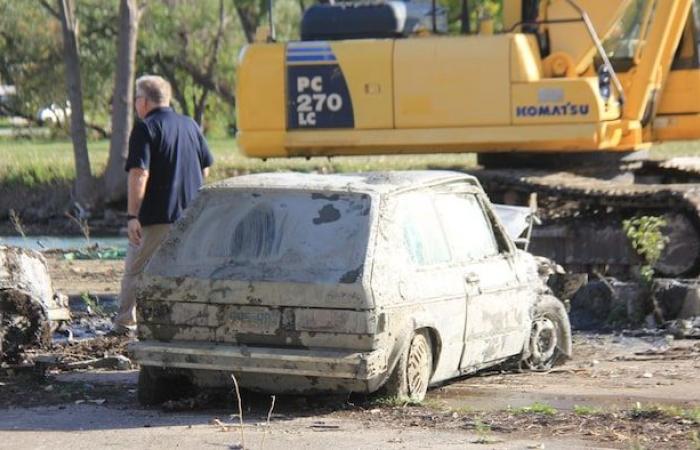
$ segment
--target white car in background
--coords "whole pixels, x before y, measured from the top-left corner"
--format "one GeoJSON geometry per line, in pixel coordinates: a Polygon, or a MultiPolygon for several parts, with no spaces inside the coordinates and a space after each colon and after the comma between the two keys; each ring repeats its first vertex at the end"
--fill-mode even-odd
{"type": "Polygon", "coordinates": [[[62,106],[55,103],[41,109],[37,113],[36,117],[39,124],[46,125],[62,125],[66,123],[66,121],[70,119],[71,111],[70,102],[66,102],[66,106],[62,106]]]}

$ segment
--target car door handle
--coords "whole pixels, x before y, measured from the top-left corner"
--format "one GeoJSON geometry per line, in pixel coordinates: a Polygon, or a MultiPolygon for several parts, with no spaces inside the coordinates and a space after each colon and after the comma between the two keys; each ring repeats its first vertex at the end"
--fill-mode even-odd
{"type": "Polygon", "coordinates": [[[480,279],[479,275],[475,273],[469,273],[465,275],[465,280],[467,283],[474,284],[479,283],[480,279]]]}

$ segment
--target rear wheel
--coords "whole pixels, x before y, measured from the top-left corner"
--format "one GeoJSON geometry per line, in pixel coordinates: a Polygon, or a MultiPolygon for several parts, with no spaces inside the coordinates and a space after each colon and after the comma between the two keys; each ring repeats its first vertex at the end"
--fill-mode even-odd
{"type": "Polygon", "coordinates": [[[421,402],[425,397],[432,373],[433,358],[430,338],[425,330],[420,330],[414,334],[408,347],[401,355],[392,374],[386,384],[385,389],[390,396],[415,402],[421,402]]]}
{"type": "Polygon", "coordinates": [[[189,379],[183,373],[176,373],[160,367],[142,366],[139,373],[137,397],[140,404],[146,406],[158,405],[170,400],[176,400],[194,394],[194,387],[189,379]]]}

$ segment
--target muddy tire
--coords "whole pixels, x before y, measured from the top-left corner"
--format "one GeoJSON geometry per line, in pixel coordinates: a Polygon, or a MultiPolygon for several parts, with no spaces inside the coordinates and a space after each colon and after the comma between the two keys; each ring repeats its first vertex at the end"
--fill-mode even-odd
{"type": "Polygon", "coordinates": [[[536,371],[546,371],[558,364],[562,363],[571,356],[572,347],[571,328],[567,313],[563,304],[553,296],[543,295],[538,300],[533,309],[531,332],[523,353],[522,366],[526,369],[536,371]]]}
{"type": "Polygon", "coordinates": [[[172,369],[165,369],[160,367],[142,366],[139,373],[137,396],[139,403],[144,406],[148,406],[159,405],[169,400],[177,400],[181,398],[194,395],[196,389],[189,378],[181,371],[175,371],[172,369]]]}
{"type": "Polygon", "coordinates": [[[144,406],[149,406],[161,404],[168,399],[164,381],[162,374],[162,369],[154,367],[142,366],[140,369],[139,374],[137,392],[137,397],[140,404],[144,406]]]}
{"type": "Polygon", "coordinates": [[[433,357],[430,337],[426,330],[420,330],[415,333],[411,339],[410,343],[400,357],[394,370],[385,385],[385,391],[387,395],[400,399],[405,399],[412,402],[420,402],[424,400],[432,373],[433,365],[433,357]]]}

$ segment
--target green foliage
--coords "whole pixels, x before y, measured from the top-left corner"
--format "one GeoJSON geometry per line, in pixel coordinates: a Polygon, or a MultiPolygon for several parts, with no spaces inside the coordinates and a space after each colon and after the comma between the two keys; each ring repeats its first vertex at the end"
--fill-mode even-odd
{"type": "Polygon", "coordinates": [[[518,408],[509,408],[510,412],[516,415],[527,414],[537,414],[549,416],[553,416],[557,414],[558,410],[548,404],[539,402],[536,402],[529,406],[518,408]]]}
{"type": "Polygon", "coordinates": [[[602,409],[600,408],[590,406],[580,405],[574,405],[574,413],[579,416],[591,416],[600,415],[604,413],[602,409]]]}
{"type": "Polygon", "coordinates": [[[668,239],[662,232],[667,223],[663,217],[649,216],[642,216],[629,219],[623,221],[623,229],[631,244],[638,254],[645,262],[640,269],[640,274],[643,280],[650,283],[654,274],[653,268],[659,259],[668,239]]]}
{"type": "Polygon", "coordinates": [[[93,314],[106,315],[102,307],[99,303],[99,298],[91,296],[91,294],[87,292],[83,292],[81,295],[81,298],[86,305],[92,312],[93,314]]]}
{"type": "MultiPolygon", "coordinates": [[[[13,186],[35,187],[39,185],[59,183],[74,179],[75,173],[72,144],[67,140],[57,141],[38,140],[32,141],[0,140],[0,184],[13,186]]],[[[106,165],[108,150],[108,142],[103,140],[90,142],[90,156],[93,170],[95,175],[100,174],[106,165]]]]}
{"type": "Polygon", "coordinates": [[[45,12],[37,2],[20,2],[9,0],[0,0],[0,81],[4,84],[15,85],[19,91],[9,106],[24,115],[33,117],[39,108],[54,103],[65,103],[66,97],[62,66],[62,56],[59,36],[61,31],[59,22],[45,12]]]}
{"type": "Polygon", "coordinates": [[[393,396],[382,396],[374,398],[371,402],[371,405],[374,406],[388,408],[393,408],[411,406],[417,406],[421,405],[421,402],[416,402],[406,398],[397,397],[393,396]]]}
{"type": "Polygon", "coordinates": [[[641,419],[652,419],[665,417],[670,418],[682,419],[690,421],[696,424],[700,425],[700,407],[684,408],[673,405],[667,405],[643,404],[637,401],[636,403],[629,412],[631,417],[641,419]]]}

